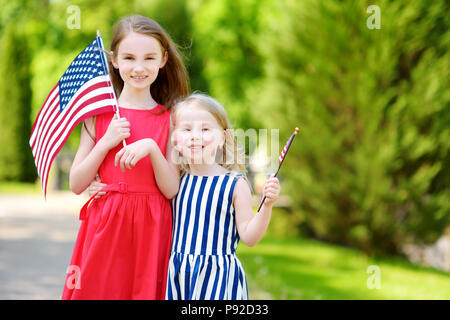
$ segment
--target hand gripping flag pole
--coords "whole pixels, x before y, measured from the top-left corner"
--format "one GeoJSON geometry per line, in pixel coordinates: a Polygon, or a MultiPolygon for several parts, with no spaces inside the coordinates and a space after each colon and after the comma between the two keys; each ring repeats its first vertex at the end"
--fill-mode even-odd
{"type": "MultiPolygon", "coordinates": [[[[108,62],[106,54],[110,55],[110,52],[106,51],[104,48],[103,42],[101,36],[100,30],[97,30],[97,37],[99,40],[100,47],[97,47],[98,50],[101,51],[102,62],[105,73],[109,75],[109,71],[108,62]]],[[[115,110],[114,110],[118,118],[120,118],[119,107],[116,96],[114,88],[110,80],[108,80],[109,84],[113,89],[112,94],[110,93],[112,100],[113,98],[116,102],[115,110]]],[[[125,139],[121,141],[124,147],[126,146],[126,142],[125,139]]]]}
{"type": "MultiPolygon", "coordinates": [[[[277,170],[274,176],[276,177],[286,156],[292,142],[295,137],[299,132],[299,128],[296,127],[293,134],[291,136],[284,147],[279,157],[279,165],[277,170]]],[[[258,212],[259,212],[266,198],[266,196],[264,196],[261,202],[257,211],[258,212]]]]}

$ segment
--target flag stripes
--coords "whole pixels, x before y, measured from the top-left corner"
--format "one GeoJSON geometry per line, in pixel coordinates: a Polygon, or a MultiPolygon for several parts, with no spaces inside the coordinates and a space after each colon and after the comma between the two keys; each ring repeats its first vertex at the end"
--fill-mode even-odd
{"type": "Polygon", "coordinates": [[[30,142],[35,162],[41,182],[42,187],[45,193],[47,188],[48,176],[51,164],[59,151],[76,125],[85,119],[94,115],[108,111],[113,111],[115,102],[110,95],[111,88],[106,81],[105,76],[94,79],[86,83],[81,89],[77,95],[73,97],[73,104],[70,108],[64,109],[68,111],[60,113],[59,102],[59,95],[56,88],[56,94],[42,115],[41,120],[36,122],[36,126],[30,142]]]}
{"type": "Polygon", "coordinates": [[[106,63],[106,55],[99,48],[103,49],[102,37],[97,37],[73,60],[69,67],[49,94],[36,118],[29,141],[35,163],[45,196],[46,194],[49,170],[54,159],[68,138],[73,129],[83,120],[101,113],[117,110],[117,104],[113,87],[112,87],[106,63]]]}

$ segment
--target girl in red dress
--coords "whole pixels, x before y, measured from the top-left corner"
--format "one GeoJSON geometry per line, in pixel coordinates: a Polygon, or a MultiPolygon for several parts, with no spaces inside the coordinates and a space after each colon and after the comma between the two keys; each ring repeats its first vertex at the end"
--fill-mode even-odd
{"type": "Polygon", "coordinates": [[[84,191],[97,174],[106,185],[102,190],[102,198],[92,197],[80,212],[81,223],[62,296],[63,299],[164,299],[165,295],[172,226],[171,210],[169,200],[177,194],[179,183],[179,172],[174,160],[170,158],[172,146],[168,138],[170,133],[170,109],[176,99],[187,96],[189,92],[187,73],[173,42],[164,30],[154,21],[145,17],[135,15],[123,18],[115,25],[112,39],[110,69],[112,81],[118,96],[120,119],[112,111],[86,120],[82,128],[79,147],[70,172],[70,189],[77,194],[84,191]],[[126,140],[126,147],[121,143],[126,140]]]}

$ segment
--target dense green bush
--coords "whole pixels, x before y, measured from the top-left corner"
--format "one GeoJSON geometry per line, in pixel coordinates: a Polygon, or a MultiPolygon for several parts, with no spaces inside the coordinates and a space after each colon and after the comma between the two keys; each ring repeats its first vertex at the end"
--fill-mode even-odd
{"type": "Polygon", "coordinates": [[[363,1],[290,1],[284,5],[279,3],[275,23],[271,25],[273,36],[260,42],[265,58],[266,75],[253,97],[261,107],[255,113],[265,120],[265,126],[281,128],[282,136],[288,137],[294,126],[300,126],[302,131],[290,151],[284,172],[289,178],[286,184],[293,201],[306,216],[301,229],[319,238],[359,247],[369,252],[398,252],[402,243],[409,240],[422,241],[433,241],[450,222],[449,158],[450,134],[450,93],[449,89],[450,45],[449,3],[445,1],[380,1],[381,29],[369,29],[366,25],[368,3],[363,1]]]}

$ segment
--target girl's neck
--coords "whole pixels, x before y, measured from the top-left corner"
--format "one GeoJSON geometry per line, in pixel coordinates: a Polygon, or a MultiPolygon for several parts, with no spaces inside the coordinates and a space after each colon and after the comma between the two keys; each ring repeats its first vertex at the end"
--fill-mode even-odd
{"type": "Polygon", "coordinates": [[[149,88],[140,90],[132,87],[125,84],[118,100],[119,106],[140,109],[151,109],[157,105],[158,103],[153,99],[149,88]]]}
{"type": "Polygon", "coordinates": [[[190,164],[189,167],[189,173],[193,175],[205,176],[209,176],[220,175],[225,173],[229,171],[217,164],[190,164]]]}

